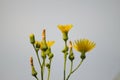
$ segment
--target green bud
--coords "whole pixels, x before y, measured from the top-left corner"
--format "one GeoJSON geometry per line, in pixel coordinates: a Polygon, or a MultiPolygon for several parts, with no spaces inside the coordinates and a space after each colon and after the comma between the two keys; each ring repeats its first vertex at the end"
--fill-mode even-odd
{"type": "Polygon", "coordinates": [[[40,49],[40,43],[37,41],[35,41],[35,47],[37,51],[40,49]]]}
{"type": "Polygon", "coordinates": [[[31,44],[34,44],[35,43],[35,39],[34,34],[30,34],[29,36],[31,44]]]}
{"type": "Polygon", "coordinates": [[[69,58],[72,62],[74,59],[74,55],[72,54],[73,55],[69,55],[69,58]]]}
{"type": "Polygon", "coordinates": [[[45,40],[42,41],[41,49],[42,51],[46,51],[48,48],[45,40]]]}
{"type": "Polygon", "coordinates": [[[32,67],[31,65],[32,69],[32,76],[36,77],[37,73],[33,65],[32,67]]]}
{"type": "Polygon", "coordinates": [[[48,63],[47,62],[46,66],[49,70],[50,68],[50,64],[48,63]]]}
{"type": "Polygon", "coordinates": [[[49,54],[49,59],[52,59],[54,56],[54,54],[52,53],[49,54]]]}
{"type": "Polygon", "coordinates": [[[51,53],[51,49],[49,48],[48,48],[45,53],[48,55],[51,53]]]}
{"type": "Polygon", "coordinates": [[[37,40],[35,43],[36,48],[40,48],[40,44],[37,40]]]}
{"type": "Polygon", "coordinates": [[[44,60],[46,58],[46,54],[42,51],[41,54],[41,56],[44,60]]]}
{"type": "Polygon", "coordinates": [[[67,32],[63,32],[63,40],[66,41],[68,40],[68,33],[67,32]]]}

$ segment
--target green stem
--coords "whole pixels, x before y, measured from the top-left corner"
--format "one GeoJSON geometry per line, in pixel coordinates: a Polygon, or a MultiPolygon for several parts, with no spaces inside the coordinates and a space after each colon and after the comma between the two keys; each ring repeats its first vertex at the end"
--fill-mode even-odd
{"type": "MultiPolygon", "coordinates": [[[[64,80],[66,79],[66,66],[67,56],[66,52],[67,54],[67,50],[64,54],[64,80]]],[[[65,42],[65,47],[67,47],[67,39],[65,42]]]]}
{"type": "Polygon", "coordinates": [[[45,59],[43,59],[43,62],[41,68],[41,80],[44,80],[44,75],[45,63],[45,59]]]}
{"type": "Polygon", "coordinates": [[[43,68],[43,72],[44,74],[45,64],[45,59],[43,59],[43,65],[42,63],[43,68]]]}
{"type": "Polygon", "coordinates": [[[43,80],[43,67],[41,65],[41,80],[43,80]]]}
{"type": "Polygon", "coordinates": [[[72,71],[73,65],[73,61],[71,61],[71,63],[70,74],[72,71]]]}
{"type": "Polygon", "coordinates": [[[47,80],[50,80],[50,76],[51,64],[51,59],[49,62],[50,68],[48,68],[48,76],[47,80]]]}
{"type": "Polygon", "coordinates": [[[35,76],[36,80],[39,80],[37,76],[35,76]]]}
{"type": "Polygon", "coordinates": [[[65,80],[66,76],[66,64],[67,58],[66,60],[67,57],[65,53],[64,56],[64,80],[65,80]]]}
{"type": "Polygon", "coordinates": [[[33,44],[34,49],[36,53],[37,57],[40,67],[42,66],[41,63],[38,53],[38,52],[33,44]]]}
{"type": "Polygon", "coordinates": [[[83,61],[84,60],[81,60],[77,67],[72,71],[70,72],[66,79],[67,80],[68,80],[71,75],[72,74],[80,67],[83,61]]]}
{"type": "MultiPolygon", "coordinates": [[[[38,52],[35,47],[33,43],[33,46],[36,53],[37,57],[41,70],[41,80],[43,80],[43,74],[41,62],[39,57],[38,52]]],[[[36,79],[38,79],[37,77],[36,79]]]]}

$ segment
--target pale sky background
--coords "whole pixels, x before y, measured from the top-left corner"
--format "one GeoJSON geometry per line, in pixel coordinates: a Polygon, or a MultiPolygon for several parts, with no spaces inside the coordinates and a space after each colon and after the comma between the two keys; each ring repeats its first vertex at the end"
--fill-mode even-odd
{"type": "MultiPolygon", "coordinates": [[[[120,0],[0,0],[0,80],[34,80],[36,79],[31,76],[31,68],[29,62],[29,56],[33,56],[36,69],[39,70],[38,64],[36,60],[36,56],[33,49],[31,44],[29,42],[29,35],[30,33],[34,33],[36,35],[36,39],[39,40],[41,39],[41,33],[43,28],[47,28],[47,40],[55,40],[56,42],[54,46],[53,45],[52,50],[55,56],[53,60],[52,67],[51,76],[51,80],[62,80],[63,78],[63,55],[61,51],[63,47],[63,41],[61,37],[61,32],[57,29],[57,25],[60,24],[73,24],[74,26],[71,30],[69,34],[69,40],[74,40],[82,38],[87,38],[95,42],[96,44],[96,48],[87,54],[87,58],[86,59],[83,63],[80,69],[70,77],[70,80],[120,80],[120,78],[118,79],[116,78],[120,77],[120,35],[120,0]]],[[[76,56],[75,64],[76,66],[79,61],[79,53],[75,51],[74,52],[76,56]]],[[[69,67],[69,60],[67,66],[69,67]]]]}

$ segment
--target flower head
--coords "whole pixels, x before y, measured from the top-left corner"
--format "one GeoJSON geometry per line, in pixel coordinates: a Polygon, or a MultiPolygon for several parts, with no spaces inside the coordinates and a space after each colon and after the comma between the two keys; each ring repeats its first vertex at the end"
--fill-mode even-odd
{"type": "Polygon", "coordinates": [[[55,42],[56,41],[54,41],[50,41],[46,42],[49,49],[55,42]]]}
{"type": "Polygon", "coordinates": [[[74,26],[72,24],[68,24],[66,25],[58,25],[58,27],[61,31],[62,32],[68,33],[68,31],[74,26]]]}
{"type": "Polygon", "coordinates": [[[87,39],[79,39],[81,40],[76,40],[74,43],[74,48],[78,51],[82,53],[84,53],[88,52],[94,48],[96,44],[93,42],[87,39]]]}
{"type": "Polygon", "coordinates": [[[63,40],[66,41],[68,40],[68,33],[73,26],[72,24],[69,24],[65,25],[58,25],[58,27],[63,34],[63,40]]]}

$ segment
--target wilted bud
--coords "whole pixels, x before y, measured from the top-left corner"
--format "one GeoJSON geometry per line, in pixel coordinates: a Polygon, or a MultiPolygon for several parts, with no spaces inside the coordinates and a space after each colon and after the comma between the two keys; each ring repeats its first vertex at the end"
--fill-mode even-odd
{"type": "Polygon", "coordinates": [[[30,60],[31,67],[33,64],[33,57],[31,55],[30,60]]]}
{"type": "Polygon", "coordinates": [[[42,39],[45,40],[46,38],[46,29],[43,29],[42,34],[42,39]]]}
{"type": "Polygon", "coordinates": [[[34,34],[30,34],[29,36],[31,44],[34,44],[35,43],[35,39],[34,34]]]}

